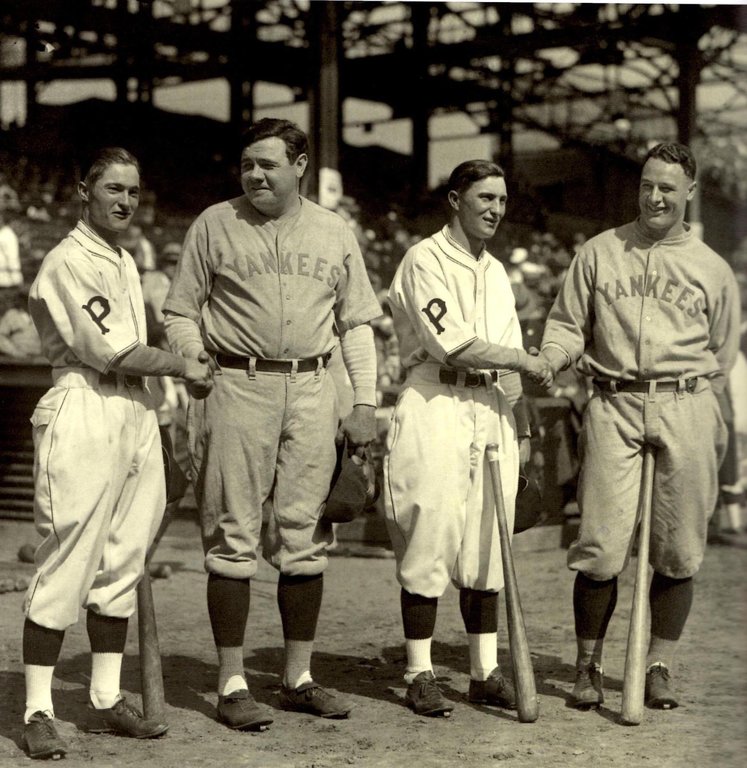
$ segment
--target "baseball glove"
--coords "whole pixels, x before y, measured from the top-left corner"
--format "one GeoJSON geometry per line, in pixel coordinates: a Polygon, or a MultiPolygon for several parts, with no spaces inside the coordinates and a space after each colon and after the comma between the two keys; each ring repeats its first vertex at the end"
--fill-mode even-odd
{"type": "Polygon", "coordinates": [[[520,533],[538,524],[545,516],[542,497],[539,485],[535,479],[520,474],[519,479],[515,505],[514,534],[520,533]]]}
{"type": "Polygon", "coordinates": [[[167,505],[182,499],[186,492],[188,482],[186,477],[179,464],[174,457],[173,447],[170,435],[167,427],[159,427],[166,484],[167,500],[167,505]]]}
{"type": "Polygon", "coordinates": [[[360,446],[351,452],[346,439],[337,444],[337,461],[323,515],[324,519],[334,523],[350,522],[355,519],[378,499],[379,489],[376,481],[375,470],[366,449],[360,446]]]}

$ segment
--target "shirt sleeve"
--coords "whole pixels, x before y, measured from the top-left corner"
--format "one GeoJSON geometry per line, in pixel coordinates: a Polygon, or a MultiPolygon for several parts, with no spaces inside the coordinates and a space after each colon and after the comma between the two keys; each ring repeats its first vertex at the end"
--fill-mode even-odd
{"type": "Polygon", "coordinates": [[[401,283],[401,295],[398,297],[421,344],[431,356],[442,362],[466,347],[478,338],[463,316],[456,298],[451,294],[442,273],[433,260],[415,254],[403,271],[401,283]]]}
{"type": "Polygon", "coordinates": [[[84,364],[102,372],[107,372],[114,361],[140,343],[133,318],[132,298],[128,292],[113,292],[106,285],[100,273],[93,264],[68,259],[62,262],[54,269],[39,276],[39,297],[44,304],[49,317],[65,343],[84,364]]]}
{"type": "Polygon", "coordinates": [[[340,284],[335,305],[335,319],[337,327],[342,335],[357,326],[368,322],[382,315],[382,310],[370,283],[360,248],[352,230],[344,224],[342,240],[345,255],[344,260],[344,281],[340,284]]]}
{"type": "Polygon", "coordinates": [[[722,288],[713,302],[713,310],[710,316],[710,334],[709,347],[719,364],[720,374],[712,379],[712,384],[714,391],[719,392],[725,387],[727,378],[736,361],[740,342],[740,302],[738,285],[732,270],[726,265],[726,273],[722,288]]]}
{"type": "Polygon", "coordinates": [[[171,312],[188,318],[196,323],[200,324],[202,308],[207,301],[212,288],[212,268],[209,255],[209,240],[205,218],[201,215],[190,227],[185,237],[178,265],[163,307],[163,313],[171,312]]]}
{"type": "Polygon", "coordinates": [[[593,318],[593,278],[588,260],[580,252],[574,258],[547,318],[542,341],[542,347],[551,346],[558,348],[567,356],[569,363],[576,362],[582,355],[592,334],[593,318]]]}

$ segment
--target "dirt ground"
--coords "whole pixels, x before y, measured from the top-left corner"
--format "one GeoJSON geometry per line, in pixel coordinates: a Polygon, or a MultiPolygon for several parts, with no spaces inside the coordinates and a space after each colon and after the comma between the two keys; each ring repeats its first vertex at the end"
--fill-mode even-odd
{"type": "MultiPolygon", "coordinates": [[[[205,583],[196,524],[187,518],[173,522],[156,555],[156,563],[171,565],[172,576],[153,581],[162,654],[169,733],[160,740],[143,742],[82,731],[90,662],[83,621],[67,633],[55,679],[55,707],[61,734],[70,746],[66,766],[182,768],[208,764],[279,768],[334,768],[353,765],[362,768],[476,766],[598,766],[602,768],[686,768],[743,766],[747,752],[747,612],[745,600],[747,550],[739,546],[711,545],[697,581],[695,602],[674,672],[682,706],[669,712],[646,710],[642,725],[628,728],[618,722],[633,573],[630,567],[621,581],[619,602],[606,645],[606,705],[597,712],[577,712],[566,705],[573,682],[574,642],[571,610],[572,576],[566,569],[559,525],[524,532],[515,539],[516,566],[541,707],[537,723],[520,724],[514,714],[466,702],[469,673],[467,649],[454,589],[441,600],[433,652],[435,670],[455,708],[451,718],[434,720],[413,715],[403,704],[404,650],[393,561],[385,549],[344,545],[326,573],[324,600],[312,670],[317,681],[350,697],[356,706],[348,720],[327,721],[278,709],[276,694],[282,667],[281,632],[275,597],[276,574],[264,563],[253,586],[250,625],[247,631],[245,665],[251,689],[275,719],[269,730],[256,734],[232,732],[215,721],[216,660],[205,605],[205,583]]],[[[0,594],[0,766],[30,766],[20,744],[24,689],[21,658],[22,590],[0,594]]],[[[30,575],[31,566],[19,565],[15,554],[22,543],[35,541],[31,523],[0,519],[0,578],[30,575]]],[[[131,622],[123,675],[123,691],[139,702],[137,625],[131,622]]],[[[501,600],[501,661],[507,670],[505,608],[501,600]]]]}

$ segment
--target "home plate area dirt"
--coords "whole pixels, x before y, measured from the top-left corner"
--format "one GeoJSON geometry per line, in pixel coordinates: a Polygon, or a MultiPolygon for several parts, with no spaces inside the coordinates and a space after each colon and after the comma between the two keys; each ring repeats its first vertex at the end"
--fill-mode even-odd
{"type": "MultiPolygon", "coordinates": [[[[67,632],[53,685],[58,729],[69,747],[65,766],[181,768],[210,765],[262,768],[390,768],[505,767],[686,768],[743,766],[747,755],[747,612],[745,600],[747,549],[732,545],[711,545],[697,579],[694,607],[680,645],[673,676],[681,707],[670,711],[647,710],[639,727],[620,725],[622,679],[633,585],[634,562],[621,578],[617,610],[611,624],[605,651],[606,702],[599,711],[577,712],[566,703],[573,685],[575,649],[572,615],[572,575],[566,568],[559,526],[540,527],[517,536],[513,550],[540,705],[536,723],[519,723],[515,713],[467,703],[470,666],[456,589],[450,588],[440,602],[433,652],[435,671],[455,708],[450,719],[419,718],[405,707],[403,675],[405,656],[394,562],[385,544],[371,547],[342,542],[327,571],[312,672],[318,682],[349,697],[356,705],[349,719],[329,721],[281,710],[276,697],[282,671],[282,636],[275,595],[277,575],[263,562],[253,583],[250,619],[245,645],[245,669],[253,695],[271,711],[274,722],[265,733],[234,733],[215,721],[217,664],[205,601],[205,583],[197,525],[191,518],[174,520],[155,555],[154,568],[166,565],[153,579],[169,732],[161,739],[146,742],[83,731],[90,663],[84,620],[67,632]]],[[[14,585],[0,594],[0,767],[30,766],[22,741],[24,686],[21,647],[23,584],[34,568],[18,560],[19,549],[36,538],[28,521],[0,520],[0,580],[14,585]]],[[[130,623],[122,683],[124,694],[140,704],[137,618],[130,623]]],[[[500,602],[501,664],[509,671],[504,598],[500,602]]]]}

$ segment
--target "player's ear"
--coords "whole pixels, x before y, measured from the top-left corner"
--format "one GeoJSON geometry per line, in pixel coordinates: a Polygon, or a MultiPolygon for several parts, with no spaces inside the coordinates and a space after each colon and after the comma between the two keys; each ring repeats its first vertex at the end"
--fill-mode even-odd
{"type": "Polygon", "coordinates": [[[455,190],[450,190],[447,197],[449,204],[454,211],[459,211],[459,193],[455,190]]]}
{"type": "Polygon", "coordinates": [[[688,192],[687,199],[688,201],[692,200],[695,194],[697,183],[696,181],[692,181],[689,187],[688,192]]]}
{"type": "Polygon", "coordinates": [[[296,159],[294,163],[296,170],[296,174],[299,179],[303,176],[308,164],[308,155],[302,152],[296,159]]]}
{"type": "Polygon", "coordinates": [[[78,193],[82,201],[87,203],[89,198],[88,189],[86,183],[82,181],[78,183],[78,193]]]}

